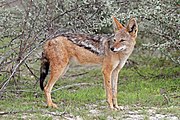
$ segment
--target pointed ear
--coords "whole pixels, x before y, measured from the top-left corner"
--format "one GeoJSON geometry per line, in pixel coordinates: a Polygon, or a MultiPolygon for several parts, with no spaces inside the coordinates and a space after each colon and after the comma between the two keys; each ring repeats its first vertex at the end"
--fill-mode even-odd
{"type": "Polygon", "coordinates": [[[114,32],[116,32],[123,28],[122,24],[113,16],[112,15],[113,20],[113,24],[114,32]]]}
{"type": "Polygon", "coordinates": [[[138,27],[137,23],[135,18],[131,18],[129,21],[129,22],[126,29],[127,29],[127,30],[130,34],[131,36],[136,38],[137,37],[138,27]]]}

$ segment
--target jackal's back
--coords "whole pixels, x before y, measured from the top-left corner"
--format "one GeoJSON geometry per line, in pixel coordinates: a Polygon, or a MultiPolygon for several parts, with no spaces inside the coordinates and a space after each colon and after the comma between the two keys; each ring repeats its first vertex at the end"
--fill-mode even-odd
{"type": "Polygon", "coordinates": [[[67,33],[62,33],[57,36],[59,37],[61,36],[67,38],[67,40],[71,41],[74,44],[78,46],[88,50],[98,55],[104,55],[105,51],[105,44],[106,42],[111,40],[113,35],[104,35],[106,34],[100,35],[95,35],[83,34],[67,33]]]}

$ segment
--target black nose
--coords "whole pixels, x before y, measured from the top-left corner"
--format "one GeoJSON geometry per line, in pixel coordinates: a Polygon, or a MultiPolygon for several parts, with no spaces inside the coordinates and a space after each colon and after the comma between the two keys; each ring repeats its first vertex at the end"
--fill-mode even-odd
{"type": "Polygon", "coordinates": [[[114,48],[112,46],[111,50],[114,51],[114,48]]]}

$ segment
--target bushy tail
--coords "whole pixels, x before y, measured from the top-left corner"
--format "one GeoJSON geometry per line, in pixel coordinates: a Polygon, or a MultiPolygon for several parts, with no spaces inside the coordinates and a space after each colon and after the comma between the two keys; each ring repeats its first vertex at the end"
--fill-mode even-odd
{"type": "Polygon", "coordinates": [[[41,63],[40,74],[40,86],[41,90],[44,90],[44,86],[43,83],[48,73],[49,69],[49,62],[44,53],[42,53],[41,63]]]}

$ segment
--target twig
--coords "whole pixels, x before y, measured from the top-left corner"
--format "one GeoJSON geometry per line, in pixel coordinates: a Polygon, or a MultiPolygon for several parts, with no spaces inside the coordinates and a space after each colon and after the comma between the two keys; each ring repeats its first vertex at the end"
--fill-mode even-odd
{"type": "Polygon", "coordinates": [[[33,76],[34,76],[36,80],[40,80],[39,79],[33,72],[27,64],[25,61],[25,65],[33,76]]]}
{"type": "Polygon", "coordinates": [[[84,73],[74,74],[66,77],[74,77],[84,75],[90,72],[82,72],[84,73]]]}
{"type": "Polygon", "coordinates": [[[11,111],[9,112],[0,112],[0,115],[13,114],[20,113],[16,111],[11,111]]]}
{"type": "Polygon", "coordinates": [[[139,69],[136,65],[132,68],[135,68],[133,70],[140,76],[144,78],[148,78],[149,77],[142,74],[141,73],[138,69],[139,69]]]}
{"type": "Polygon", "coordinates": [[[22,92],[33,93],[37,92],[38,91],[26,90],[5,90],[5,92],[14,92],[14,93],[18,92],[22,92]]]}
{"type": "Polygon", "coordinates": [[[75,83],[75,84],[63,86],[52,91],[52,92],[56,92],[55,91],[63,89],[77,86],[88,85],[96,85],[93,83],[75,83]]]}

